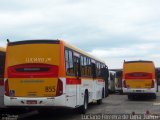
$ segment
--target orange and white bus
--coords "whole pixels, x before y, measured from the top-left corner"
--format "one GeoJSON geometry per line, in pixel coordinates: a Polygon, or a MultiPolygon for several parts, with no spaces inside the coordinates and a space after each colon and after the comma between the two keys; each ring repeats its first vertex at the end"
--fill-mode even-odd
{"type": "Polygon", "coordinates": [[[156,98],[157,82],[155,78],[155,67],[153,62],[151,61],[124,61],[123,70],[123,92],[128,94],[128,99],[133,99],[135,96],[140,95],[148,95],[155,99],[156,98]]]}
{"type": "Polygon", "coordinates": [[[89,103],[95,101],[100,104],[102,101],[102,99],[105,95],[105,80],[102,78],[107,78],[104,73],[107,72],[106,66],[104,62],[73,46],[61,40],[28,40],[24,41],[9,42],[7,46],[6,55],[5,78],[5,91],[4,102],[6,106],[43,106],[41,107],[48,106],[53,107],[55,106],[60,107],[64,107],[75,108],[79,107],[82,113],[85,113],[89,103]]]}
{"type": "Polygon", "coordinates": [[[3,108],[4,106],[4,91],[5,93],[4,84],[4,73],[5,59],[5,48],[0,47],[0,108],[3,108]]]}

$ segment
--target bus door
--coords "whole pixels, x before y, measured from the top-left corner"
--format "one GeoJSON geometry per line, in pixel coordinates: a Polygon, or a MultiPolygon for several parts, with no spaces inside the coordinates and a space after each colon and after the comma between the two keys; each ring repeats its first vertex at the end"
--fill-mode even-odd
{"type": "Polygon", "coordinates": [[[78,53],[74,53],[74,63],[75,69],[75,73],[76,79],[75,77],[76,81],[76,105],[79,105],[80,101],[79,102],[80,98],[80,90],[81,78],[80,65],[80,55],[78,53]]]}

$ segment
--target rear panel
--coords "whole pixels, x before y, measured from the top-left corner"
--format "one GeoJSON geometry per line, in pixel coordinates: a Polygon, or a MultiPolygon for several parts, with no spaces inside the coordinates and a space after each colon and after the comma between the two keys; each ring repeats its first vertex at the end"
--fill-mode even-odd
{"type": "Polygon", "coordinates": [[[130,63],[124,63],[124,69],[123,76],[123,80],[125,80],[124,83],[124,87],[129,88],[150,88],[154,87],[155,75],[155,71],[154,64],[151,62],[132,62],[130,63]]]}
{"type": "Polygon", "coordinates": [[[7,51],[7,57],[6,76],[7,80],[5,81],[6,91],[6,95],[12,97],[50,97],[57,96],[57,90],[59,66],[60,65],[59,60],[60,62],[60,44],[58,43],[32,43],[33,42],[27,43],[28,42],[21,44],[13,44],[8,46],[7,51]]]}

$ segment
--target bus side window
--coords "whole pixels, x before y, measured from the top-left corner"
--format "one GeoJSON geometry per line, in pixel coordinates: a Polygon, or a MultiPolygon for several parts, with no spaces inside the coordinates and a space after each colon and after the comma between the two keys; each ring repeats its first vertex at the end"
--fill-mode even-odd
{"type": "Polygon", "coordinates": [[[84,76],[85,75],[84,62],[84,57],[82,56],[80,57],[81,63],[81,75],[84,76]]]}
{"type": "Polygon", "coordinates": [[[93,78],[96,78],[96,64],[95,63],[91,63],[92,69],[92,74],[93,78]]]}
{"type": "Polygon", "coordinates": [[[87,59],[88,58],[84,57],[84,76],[87,76],[87,59]]]}
{"type": "Polygon", "coordinates": [[[101,77],[100,68],[100,63],[98,61],[96,64],[96,71],[97,77],[101,77]]]}
{"type": "Polygon", "coordinates": [[[68,57],[68,50],[65,50],[65,63],[66,73],[68,76],[69,72],[69,65],[68,60],[69,62],[68,57]]]}
{"type": "Polygon", "coordinates": [[[73,58],[73,53],[70,49],[69,52],[69,60],[70,72],[71,75],[74,75],[74,71],[73,58]]]}
{"type": "Polygon", "coordinates": [[[66,70],[66,74],[69,75],[74,75],[74,71],[73,60],[73,52],[71,50],[65,49],[65,56],[66,70]]]}
{"type": "Polygon", "coordinates": [[[91,68],[91,59],[89,57],[88,66],[88,76],[92,77],[90,76],[92,75],[91,68]]]}
{"type": "Polygon", "coordinates": [[[75,75],[77,78],[81,77],[80,63],[80,58],[75,56],[74,57],[74,69],[75,67],[74,71],[75,69],[75,75]]]}

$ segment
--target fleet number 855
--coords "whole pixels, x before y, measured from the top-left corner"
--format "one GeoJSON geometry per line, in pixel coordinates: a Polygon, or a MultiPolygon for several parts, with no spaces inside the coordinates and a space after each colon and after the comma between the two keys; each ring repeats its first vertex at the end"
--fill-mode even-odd
{"type": "Polygon", "coordinates": [[[45,92],[55,92],[56,90],[55,86],[45,86],[45,92]]]}

